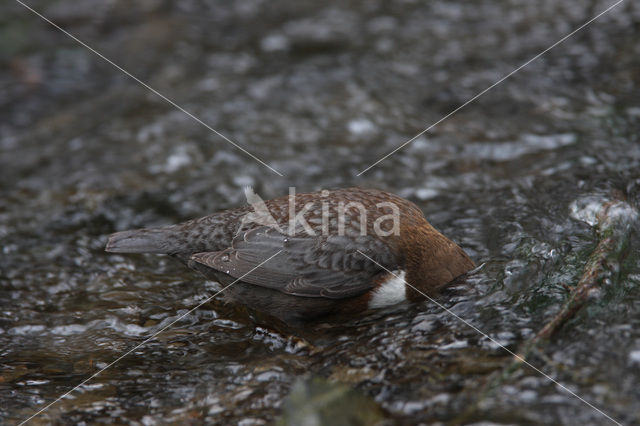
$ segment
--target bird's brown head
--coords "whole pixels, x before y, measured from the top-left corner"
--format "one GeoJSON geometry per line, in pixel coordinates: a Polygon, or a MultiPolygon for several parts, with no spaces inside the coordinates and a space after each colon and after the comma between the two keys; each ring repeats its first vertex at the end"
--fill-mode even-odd
{"type": "Polygon", "coordinates": [[[439,232],[421,215],[415,215],[402,223],[400,234],[395,242],[401,254],[405,265],[406,275],[405,279],[408,284],[407,293],[409,299],[418,299],[423,297],[422,293],[432,295],[454,279],[475,268],[474,263],[464,251],[459,246],[439,232]]]}

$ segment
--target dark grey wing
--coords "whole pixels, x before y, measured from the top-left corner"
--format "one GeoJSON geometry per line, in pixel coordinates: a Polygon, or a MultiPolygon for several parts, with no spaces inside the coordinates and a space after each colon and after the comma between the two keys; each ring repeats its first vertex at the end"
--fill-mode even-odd
{"type": "Polygon", "coordinates": [[[393,268],[397,263],[389,248],[377,238],[368,236],[340,236],[292,237],[285,235],[270,227],[259,227],[238,236],[233,242],[232,247],[222,251],[199,253],[192,256],[193,261],[227,274],[244,282],[280,291],[291,295],[337,299],[355,296],[363,293],[372,288],[375,277],[385,270],[360,254],[358,250],[364,252],[386,267],[393,268]]]}

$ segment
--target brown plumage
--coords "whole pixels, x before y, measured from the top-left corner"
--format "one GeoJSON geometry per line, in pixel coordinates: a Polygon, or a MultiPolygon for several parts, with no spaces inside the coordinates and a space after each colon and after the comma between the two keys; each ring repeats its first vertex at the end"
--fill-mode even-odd
{"type": "Polygon", "coordinates": [[[106,250],[110,252],[139,252],[168,254],[178,258],[194,269],[224,285],[235,283],[222,294],[227,298],[289,322],[310,320],[332,313],[353,313],[402,301],[422,298],[420,292],[430,295],[457,277],[472,269],[474,264],[461,248],[434,229],[414,204],[393,194],[371,189],[350,188],[286,196],[225,211],[177,225],[121,232],[111,235],[106,250]],[[419,292],[406,285],[397,276],[402,277],[419,292]]]}

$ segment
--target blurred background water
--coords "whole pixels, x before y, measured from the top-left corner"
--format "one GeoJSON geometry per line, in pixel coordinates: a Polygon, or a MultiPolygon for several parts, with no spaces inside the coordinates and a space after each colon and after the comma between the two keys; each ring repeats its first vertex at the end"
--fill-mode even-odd
{"type": "MultiPolygon", "coordinates": [[[[30,0],[28,4],[282,173],[276,175],[12,0],[0,4],[0,421],[17,424],[212,294],[218,287],[166,257],[108,255],[102,251],[108,234],[118,230],[177,222],[245,203],[242,188],[249,184],[265,199],[286,194],[291,185],[302,191],[355,185],[390,190],[418,203],[434,226],[461,245],[485,269],[438,297],[438,301],[515,352],[559,311],[597,242],[593,210],[610,200],[623,199],[635,209],[640,199],[640,5],[628,0],[365,174],[356,174],[613,3],[593,0],[528,2],[517,0],[445,1],[216,1],[30,0]]],[[[213,300],[33,420],[37,423],[201,423],[256,425],[271,423],[293,408],[284,400],[301,378],[317,377],[345,385],[374,404],[378,418],[390,423],[612,424],[603,416],[526,366],[512,372],[510,355],[429,301],[336,324],[319,325],[294,337],[265,328],[246,310],[213,300]]],[[[622,255],[610,260],[611,273],[600,296],[527,359],[620,422],[640,425],[640,260],[637,227],[631,226],[622,255]]]]}

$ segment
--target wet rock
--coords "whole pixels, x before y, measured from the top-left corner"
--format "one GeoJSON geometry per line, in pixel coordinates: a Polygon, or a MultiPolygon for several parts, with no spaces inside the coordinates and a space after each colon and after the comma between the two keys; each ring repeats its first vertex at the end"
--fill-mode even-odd
{"type": "Polygon", "coordinates": [[[284,414],[277,424],[284,425],[330,425],[383,425],[385,416],[382,410],[375,401],[343,384],[327,382],[318,378],[311,379],[300,379],[294,385],[284,404],[284,414]]]}

